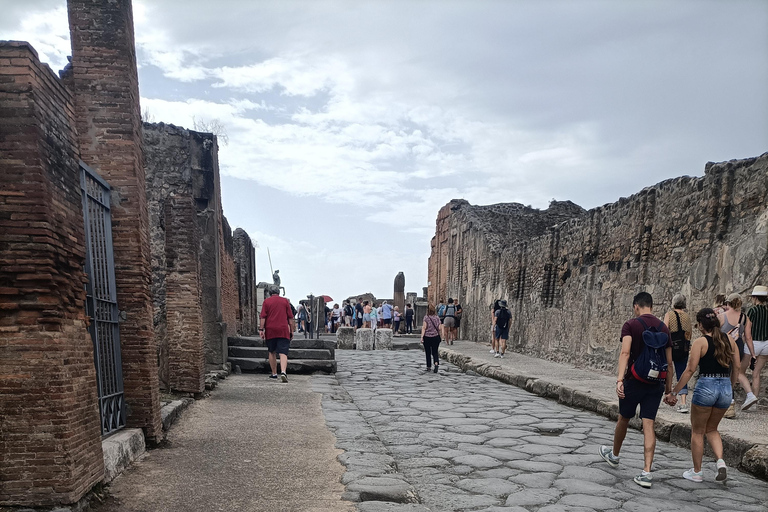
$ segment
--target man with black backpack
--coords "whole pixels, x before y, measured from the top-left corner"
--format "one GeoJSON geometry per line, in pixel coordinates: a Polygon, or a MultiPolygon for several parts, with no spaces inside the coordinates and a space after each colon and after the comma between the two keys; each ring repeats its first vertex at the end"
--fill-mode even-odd
{"type": "Polygon", "coordinates": [[[503,358],[506,350],[506,345],[509,335],[509,331],[511,316],[511,314],[507,307],[507,300],[499,300],[499,309],[494,314],[494,336],[497,341],[498,339],[498,349],[496,352],[494,357],[499,358],[503,358]]]}
{"type": "Polygon", "coordinates": [[[669,328],[652,313],[653,302],[650,294],[642,291],[633,298],[633,309],[635,318],[629,320],[623,325],[621,333],[621,349],[616,390],[619,401],[619,416],[614,434],[613,447],[603,446],[599,447],[599,455],[612,467],[618,467],[620,459],[619,454],[625,438],[630,419],[634,417],[639,405],[644,437],[644,467],[642,472],[633,479],[635,483],[645,488],[652,487],[652,465],[656,442],[654,427],[655,420],[662,397],[666,394],[665,402],[673,406],[677,399],[670,395],[672,387],[672,375],[668,368],[673,367],[671,338],[669,328]]]}

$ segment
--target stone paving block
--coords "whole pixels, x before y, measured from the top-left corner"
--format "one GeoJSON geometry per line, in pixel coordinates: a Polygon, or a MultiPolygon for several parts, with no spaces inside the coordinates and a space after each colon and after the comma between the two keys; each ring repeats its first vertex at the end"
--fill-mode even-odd
{"type": "Polygon", "coordinates": [[[355,342],[357,350],[374,350],[374,333],[372,329],[368,328],[361,328],[356,331],[355,336],[355,342]]]}
{"type": "Polygon", "coordinates": [[[337,349],[342,350],[349,350],[353,349],[355,341],[355,331],[353,327],[339,327],[336,334],[337,340],[337,349]]]}
{"type": "Polygon", "coordinates": [[[422,505],[416,504],[403,504],[378,501],[369,501],[358,504],[358,510],[361,512],[430,512],[430,509],[422,505]]]}
{"type": "Polygon", "coordinates": [[[392,329],[383,328],[381,329],[377,329],[375,333],[375,350],[393,350],[393,333],[392,329]]]}
{"type": "Polygon", "coordinates": [[[415,494],[412,487],[406,482],[397,478],[384,476],[380,477],[364,477],[354,482],[347,486],[348,492],[355,492],[359,494],[360,501],[387,501],[399,503],[407,503],[415,500],[415,494]]]}

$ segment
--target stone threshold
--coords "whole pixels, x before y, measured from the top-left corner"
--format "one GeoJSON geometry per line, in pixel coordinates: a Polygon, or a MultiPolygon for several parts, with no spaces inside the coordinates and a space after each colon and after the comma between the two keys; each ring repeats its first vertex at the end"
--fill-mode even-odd
{"type": "MultiPolygon", "coordinates": [[[[515,386],[542,397],[555,400],[567,406],[591,411],[614,420],[618,420],[618,402],[605,399],[590,392],[588,381],[582,390],[551,381],[534,374],[536,369],[529,365],[527,373],[508,368],[504,368],[497,362],[486,361],[461,353],[461,348],[452,344],[451,348],[440,347],[439,355],[465,372],[471,372],[515,386]]],[[[724,457],[729,466],[737,468],[763,480],[768,481],[768,443],[755,443],[721,432],[722,441],[724,446],[724,457]]],[[[655,428],[657,439],[690,449],[691,428],[686,416],[684,421],[674,421],[657,417],[655,428]]],[[[641,431],[642,425],[640,419],[636,417],[629,422],[631,427],[641,431]]],[[[526,357],[516,353],[508,352],[510,357],[526,357]]],[[[707,443],[705,452],[711,456],[711,450],[707,443]]],[[[546,360],[547,365],[556,364],[546,360]]],[[[613,380],[606,375],[605,379],[613,380]]]]}

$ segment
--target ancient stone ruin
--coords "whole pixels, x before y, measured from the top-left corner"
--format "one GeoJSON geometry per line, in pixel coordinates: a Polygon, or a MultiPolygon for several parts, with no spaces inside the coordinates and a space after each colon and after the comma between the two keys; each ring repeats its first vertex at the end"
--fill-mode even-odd
{"type": "Polygon", "coordinates": [[[488,343],[490,335],[490,309],[494,299],[507,299],[513,316],[509,342],[515,350],[539,357],[599,368],[614,368],[619,350],[619,333],[622,325],[632,314],[632,297],[641,290],[653,294],[656,313],[661,316],[669,309],[672,296],[680,291],[688,297],[688,307],[691,312],[710,305],[716,293],[738,292],[747,295],[755,284],[765,283],[768,272],[768,152],[760,157],[707,164],[704,177],[682,177],[664,181],[616,202],[586,211],[571,202],[554,202],[543,212],[516,203],[474,207],[464,200],[453,200],[439,211],[429,264],[429,299],[433,303],[452,296],[464,305],[460,337],[488,343]]]}
{"type": "Polygon", "coordinates": [[[256,329],[254,244],[242,229],[232,234],[221,205],[216,137],[168,125],[141,124],[131,1],[101,2],[69,0],[68,9],[72,46],[72,62],[58,77],[26,42],[0,41],[0,263],[0,419],[0,505],[48,506],[75,502],[106,477],[102,436],[128,427],[153,445],[164,437],[160,408],[160,389],[198,394],[205,390],[205,369],[225,367],[228,334],[252,334],[256,329]]]}

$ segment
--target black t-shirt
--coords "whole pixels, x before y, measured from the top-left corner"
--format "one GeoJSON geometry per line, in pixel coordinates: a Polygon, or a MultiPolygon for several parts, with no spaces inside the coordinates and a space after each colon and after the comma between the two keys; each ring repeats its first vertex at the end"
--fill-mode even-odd
{"type": "Polygon", "coordinates": [[[355,306],[355,309],[359,317],[363,317],[362,316],[364,313],[363,305],[361,303],[357,303],[355,306]]]}
{"type": "Polygon", "coordinates": [[[414,315],[414,311],[413,308],[408,308],[405,313],[407,321],[413,319],[414,315]]]}

